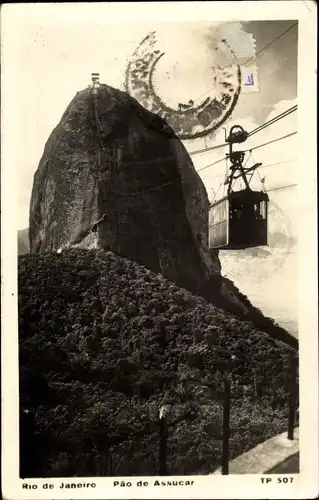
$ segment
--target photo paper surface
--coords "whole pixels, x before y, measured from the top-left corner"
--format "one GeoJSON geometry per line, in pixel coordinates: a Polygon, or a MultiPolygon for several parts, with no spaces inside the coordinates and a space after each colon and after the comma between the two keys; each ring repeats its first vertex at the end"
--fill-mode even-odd
{"type": "Polygon", "coordinates": [[[211,2],[32,4],[4,5],[2,15],[2,492],[7,500],[59,499],[266,498],[315,498],[318,493],[318,406],[316,148],[316,5],[312,2],[219,2],[217,7],[211,2]]]}

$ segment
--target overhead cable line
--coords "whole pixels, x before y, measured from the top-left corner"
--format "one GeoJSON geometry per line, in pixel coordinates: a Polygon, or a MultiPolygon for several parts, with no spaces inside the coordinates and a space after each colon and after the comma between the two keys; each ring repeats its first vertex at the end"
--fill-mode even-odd
{"type": "Polygon", "coordinates": [[[222,181],[221,181],[217,190],[214,194],[213,202],[216,200],[218,193],[223,184],[223,178],[222,181]]]}
{"type": "Polygon", "coordinates": [[[211,167],[221,162],[221,161],[225,161],[227,159],[224,157],[216,161],[211,164],[208,165],[197,170],[197,172],[199,172],[206,169],[211,167]]]}
{"type": "MultiPolygon", "coordinates": [[[[180,157],[184,155],[181,154],[175,154],[175,155],[147,160],[143,160],[132,162],[121,162],[121,166],[142,166],[150,164],[160,163],[166,161],[172,160],[180,157]]],[[[211,147],[193,151],[191,152],[187,152],[189,156],[191,156],[208,151],[214,150],[228,145],[228,143],[224,143],[226,144],[222,144],[216,145],[211,147]]]]}
{"type": "Polygon", "coordinates": [[[287,33],[293,28],[298,25],[298,22],[296,22],[274,39],[260,50],[255,54],[255,56],[250,57],[243,65],[247,64],[249,62],[256,57],[262,52],[268,48],[277,41],[283,36],[287,33]]]}
{"type": "MultiPolygon", "coordinates": [[[[143,166],[148,164],[152,164],[175,159],[183,155],[179,154],[181,153],[165,157],[152,159],[148,160],[142,160],[134,162],[121,162],[122,167],[123,166],[143,166]]],[[[228,143],[224,143],[222,144],[221,144],[202,149],[189,152],[187,152],[189,156],[193,156],[207,151],[215,150],[228,145],[228,143]]]]}
{"type": "Polygon", "coordinates": [[[275,123],[283,118],[287,117],[289,115],[293,112],[297,110],[298,106],[296,105],[292,107],[276,116],[270,120],[266,122],[250,132],[249,131],[248,137],[249,137],[275,123]]]}
{"type": "MultiPolygon", "coordinates": [[[[175,183],[177,182],[181,182],[181,178],[178,178],[174,180],[160,185],[153,188],[147,189],[143,191],[128,193],[130,192],[116,192],[112,190],[111,192],[116,195],[123,196],[134,196],[150,192],[161,188],[175,183]]],[[[291,184],[286,186],[277,187],[277,188],[268,189],[268,192],[287,188],[295,186],[297,186],[296,182],[295,184],[291,184]]],[[[219,190],[221,186],[219,186],[218,190],[219,190]]]]}
{"type": "MultiPolygon", "coordinates": [[[[153,164],[165,161],[173,160],[183,155],[180,154],[173,155],[161,158],[155,158],[148,160],[138,160],[134,162],[121,162],[121,166],[142,166],[150,164],[153,164]]],[[[269,126],[292,113],[297,110],[297,105],[292,107],[281,113],[250,132],[248,136],[249,137],[254,134],[269,126]]],[[[189,157],[194,155],[203,153],[222,148],[228,146],[227,142],[215,145],[210,147],[206,147],[198,150],[188,152],[189,157]]]]}
{"type": "MultiPolygon", "coordinates": [[[[250,132],[249,136],[254,134],[288,115],[297,109],[297,104],[267,122],[259,127],[250,132]]],[[[101,134],[102,129],[98,115],[97,106],[97,100],[96,95],[92,92],[95,119],[97,126],[98,135],[103,152],[106,152],[104,146],[101,134]]],[[[111,190],[115,194],[122,196],[132,196],[159,189],[163,187],[174,183],[180,180],[179,178],[143,191],[128,193],[122,193],[111,190]]],[[[179,154],[164,158],[153,159],[137,162],[123,162],[122,165],[142,165],[166,161],[169,159],[174,159],[182,155],[179,154]]],[[[248,150],[250,153],[254,150],[265,146],[296,134],[298,132],[294,132],[254,147],[248,150]]],[[[213,146],[212,147],[194,151],[189,153],[189,155],[193,155],[227,146],[227,141],[226,143],[213,146]]],[[[199,172],[211,167],[225,160],[227,165],[227,158],[224,157],[208,165],[197,170],[199,172]]]]}
{"type": "MultiPolygon", "coordinates": [[[[244,151],[245,152],[252,152],[252,151],[260,148],[265,146],[279,141],[294,135],[297,134],[297,130],[293,132],[285,135],[275,139],[259,145],[244,151]]],[[[197,170],[197,172],[204,170],[213,166],[226,159],[224,157],[208,165],[197,170]]],[[[284,162],[278,162],[278,164],[282,163],[284,162]]],[[[266,166],[262,167],[259,168],[265,168],[266,166]]],[[[289,161],[291,160],[286,160],[289,161]]]]}
{"type": "Polygon", "coordinates": [[[288,185],[284,186],[281,186],[276,188],[268,189],[268,192],[284,189],[297,186],[299,185],[296,183],[288,185]]]}
{"type": "MultiPolygon", "coordinates": [[[[262,169],[275,166],[292,162],[297,161],[298,161],[298,158],[292,158],[294,159],[290,159],[274,163],[260,166],[259,169],[262,169]]],[[[219,178],[223,176],[223,174],[221,174],[211,177],[211,179],[215,179],[219,178]]],[[[206,168],[208,167],[203,167],[206,168]]],[[[199,171],[198,169],[197,171],[199,171]]]]}
{"type": "MultiPolygon", "coordinates": [[[[248,134],[248,138],[258,132],[278,121],[284,118],[293,112],[297,110],[298,105],[295,105],[266,122],[262,125],[253,130],[248,134]]],[[[191,156],[204,152],[228,146],[228,145],[227,141],[225,143],[202,149],[193,151],[194,152],[189,152],[190,157],[191,156]]]]}
{"type": "Polygon", "coordinates": [[[155,158],[148,160],[143,160],[132,162],[129,161],[125,162],[121,162],[121,166],[142,166],[150,164],[158,163],[163,161],[167,161],[175,159],[181,156],[181,154],[176,154],[174,155],[161,158],[155,158]]]}
{"type": "Polygon", "coordinates": [[[279,165],[292,162],[294,161],[298,161],[298,158],[295,158],[291,159],[270,164],[260,166],[259,169],[267,168],[270,167],[279,165]]]}
{"type": "MultiPolygon", "coordinates": [[[[265,177],[262,178],[260,174],[259,169],[257,169],[257,174],[259,178],[260,182],[262,186],[262,190],[267,194],[267,190],[265,184],[265,177]]],[[[255,160],[254,160],[252,152],[250,150],[250,155],[252,159],[253,163],[255,163],[255,160]]],[[[253,174],[255,172],[254,170],[253,174]]]]}
{"type": "Polygon", "coordinates": [[[250,152],[254,150],[258,149],[265,146],[279,141],[292,136],[298,133],[296,132],[298,131],[293,131],[295,132],[290,133],[275,139],[259,145],[248,149],[243,152],[250,152]]]}
{"type": "Polygon", "coordinates": [[[228,144],[226,141],[225,143],[213,146],[206,148],[205,148],[198,150],[197,150],[187,153],[191,156],[193,156],[200,153],[217,149],[228,146],[228,144]]]}
{"type": "MultiPolygon", "coordinates": [[[[276,122],[286,117],[292,113],[293,112],[297,110],[298,106],[294,104],[294,106],[288,109],[276,116],[270,120],[269,120],[255,129],[254,129],[248,134],[248,138],[253,135],[276,122]]],[[[228,146],[228,145],[227,141],[225,143],[206,148],[194,151],[189,153],[190,156],[204,152],[228,146]]]]}
{"type": "MultiPolygon", "coordinates": [[[[294,27],[299,24],[298,23],[298,22],[292,25],[269,43],[261,49],[253,56],[248,59],[244,64],[243,62],[243,66],[245,65],[253,59],[255,59],[258,55],[269,47],[273,44],[288,32],[294,27]]],[[[195,99],[193,100],[196,101],[201,98],[208,94],[214,87],[211,87],[208,91],[203,94],[195,99]]],[[[229,65],[225,67],[229,67],[232,65],[229,65]]]]}

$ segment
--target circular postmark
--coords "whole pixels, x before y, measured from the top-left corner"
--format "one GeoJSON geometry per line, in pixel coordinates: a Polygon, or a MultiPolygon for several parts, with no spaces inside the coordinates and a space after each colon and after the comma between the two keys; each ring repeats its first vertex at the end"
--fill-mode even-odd
{"type": "Polygon", "coordinates": [[[291,222],[289,216],[274,202],[270,201],[268,208],[268,247],[259,247],[243,250],[220,251],[219,255],[224,275],[240,284],[241,279],[250,284],[259,284],[269,279],[284,266],[286,260],[293,251],[296,241],[292,234],[291,222]]]}
{"type": "MultiPolygon", "coordinates": [[[[210,90],[199,98],[196,94],[187,104],[178,102],[179,92],[175,92],[176,98],[175,107],[172,103],[168,104],[158,87],[165,80],[157,75],[161,71],[170,77],[163,61],[165,54],[160,48],[155,31],[148,34],[137,47],[127,67],[125,75],[125,90],[145,108],[165,120],[179,138],[183,140],[201,138],[215,131],[229,118],[235,107],[241,91],[241,70],[239,65],[234,63],[236,56],[225,38],[219,39],[219,45],[214,48],[220,54],[224,46],[227,50],[223,61],[227,60],[227,52],[233,54],[233,59],[228,58],[229,64],[224,66],[217,64],[210,67],[210,90]]],[[[182,69],[184,61],[176,59],[172,71],[172,78],[176,77],[176,71],[180,73],[185,85],[187,76],[182,69]]],[[[196,68],[192,68],[193,74],[196,68]]]]}

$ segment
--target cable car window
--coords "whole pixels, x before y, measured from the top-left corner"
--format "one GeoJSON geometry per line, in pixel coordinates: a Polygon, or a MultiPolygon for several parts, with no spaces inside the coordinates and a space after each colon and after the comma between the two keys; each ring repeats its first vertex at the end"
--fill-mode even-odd
{"type": "Polygon", "coordinates": [[[240,207],[241,208],[236,207],[231,210],[231,218],[236,220],[240,220],[242,217],[242,208],[240,207]]]}
{"type": "Polygon", "coordinates": [[[262,218],[260,208],[260,204],[258,203],[254,205],[254,216],[257,220],[258,219],[262,218]]]}
{"type": "Polygon", "coordinates": [[[260,205],[261,205],[261,209],[260,211],[263,219],[264,218],[265,220],[266,216],[266,205],[265,201],[262,201],[260,205]]]}
{"type": "Polygon", "coordinates": [[[218,214],[218,208],[216,205],[214,208],[213,206],[212,213],[212,223],[213,225],[217,224],[218,214]]]}
{"type": "Polygon", "coordinates": [[[227,209],[228,205],[228,200],[224,200],[210,208],[209,215],[209,223],[210,227],[221,225],[223,223],[228,223],[228,213],[227,209]]]}
{"type": "Polygon", "coordinates": [[[266,214],[265,213],[265,204],[263,201],[254,205],[254,214],[256,219],[265,219],[266,214]]]}
{"type": "Polygon", "coordinates": [[[225,201],[224,201],[221,208],[222,208],[222,221],[225,221],[226,219],[226,205],[225,201]]]}

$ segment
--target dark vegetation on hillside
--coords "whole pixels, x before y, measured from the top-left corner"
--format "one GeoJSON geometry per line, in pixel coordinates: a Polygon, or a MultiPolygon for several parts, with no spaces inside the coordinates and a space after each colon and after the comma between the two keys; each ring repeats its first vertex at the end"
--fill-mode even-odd
{"type": "Polygon", "coordinates": [[[150,475],[158,473],[158,411],[162,404],[172,404],[171,421],[185,415],[178,423],[169,429],[168,466],[170,474],[203,474],[211,472],[220,465],[222,427],[223,375],[227,369],[232,371],[231,443],[231,459],[262,441],[286,429],[287,415],[288,365],[294,350],[275,341],[248,322],[241,321],[173,284],[158,274],[110,252],[81,250],[69,250],[62,254],[28,255],[19,258],[19,308],[21,447],[20,475],[24,477],[118,475],[150,475]]]}
{"type": "MultiPolygon", "coordinates": [[[[215,297],[215,303],[218,303],[220,308],[235,315],[241,319],[250,321],[258,328],[267,333],[275,339],[283,342],[294,349],[298,349],[298,340],[284,329],[276,323],[274,319],[265,316],[260,309],[253,305],[247,296],[242,293],[234,283],[234,282],[222,275],[221,280],[222,284],[226,285],[228,291],[234,294],[234,295],[248,311],[248,314],[244,314],[241,307],[238,307],[235,302],[224,297],[215,297]]],[[[29,240],[28,229],[26,229],[18,232],[18,255],[24,255],[29,253],[29,240]]],[[[263,251],[269,253],[266,251],[260,248],[256,249],[251,249],[251,251],[255,250],[259,252],[263,251]]]]}

